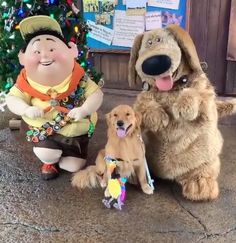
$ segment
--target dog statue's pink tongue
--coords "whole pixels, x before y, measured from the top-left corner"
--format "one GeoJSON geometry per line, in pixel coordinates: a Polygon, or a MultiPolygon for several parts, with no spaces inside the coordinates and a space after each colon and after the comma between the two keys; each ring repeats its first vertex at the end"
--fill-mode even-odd
{"type": "Polygon", "coordinates": [[[172,89],[173,85],[173,80],[171,76],[167,76],[159,79],[156,79],[156,84],[157,88],[161,91],[168,91],[172,89]]]}
{"type": "Polygon", "coordinates": [[[125,129],[118,128],[117,131],[117,136],[121,138],[122,138],[126,136],[126,132],[125,129]]]}

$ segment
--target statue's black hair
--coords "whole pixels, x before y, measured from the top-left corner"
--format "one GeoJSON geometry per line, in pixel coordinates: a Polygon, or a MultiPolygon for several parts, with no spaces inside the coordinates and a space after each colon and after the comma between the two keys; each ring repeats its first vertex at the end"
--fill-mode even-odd
{"type": "Polygon", "coordinates": [[[30,41],[35,37],[41,35],[51,35],[57,37],[59,39],[69,47],[68,44],[65,39],[59,32],[49,29],[41,28],[43,29],[40,29],[32,33],[27,34],[25,37],[25,42],[22,48],[21,49],[22,52],[26,52],[25,51],[30,41]]]}

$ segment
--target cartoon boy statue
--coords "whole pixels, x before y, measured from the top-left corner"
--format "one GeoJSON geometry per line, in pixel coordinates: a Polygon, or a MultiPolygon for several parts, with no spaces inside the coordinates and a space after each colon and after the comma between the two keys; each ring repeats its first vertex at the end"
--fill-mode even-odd
{"type": "Polygon", "coordinates": [[[10,111],[22,117],[25,122],[29,127],[26,133],[27,140],[33,143],[33,151],[43,164],[41,170],[43,179],[47,180],[52,179],[58,176],[58,166],[62,169],[71,172],[75,172],[82,168],[86,162],[88,143],[97,120],[97,116],[96,112],[101,105],[103,98],[103,94],[99,87],[93,81],[89,79],[80,65],[76,63],[75,59],[78,55],[77,45],[71,42],[67,43],[64,38],[60,26],[57,21],[47,16],[39,15],[26,18],[20,22],[20,32],[25,42],[25,46],[20,52],[18,57],[21,65],[24,66],[19,75],[15,84],[11,89],[6,100],[8,106],[10,111]]]}

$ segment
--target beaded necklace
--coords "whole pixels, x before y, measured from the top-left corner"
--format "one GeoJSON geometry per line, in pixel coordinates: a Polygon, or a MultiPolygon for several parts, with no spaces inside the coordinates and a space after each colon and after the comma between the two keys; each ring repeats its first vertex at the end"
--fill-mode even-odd
{"type": "MultiPolygon", "coordinates": [[[[84,103],[85,99],[85,88],[78,85],[78,86],[77,90],[73,92],[67,97],[61,100],[57,100],[53,97],[57,96],[52,92],[54,91],[50,90],[52,99],[50,101],[50,109],[53,108],[57,109],[61,111],[57,115],[51,122],[47,122],[44,124],[39,128],[29,126],[29,129],[26,133],[26,140],[30,142],[39,143],[37,142],[43,141],[47,139],[47,137],[59,132],[64,126],[70,122],[70,118],[66,114],[72,109],[76,107],[79,107],[84,103]]],[[[88,116],[88,118],[90,122],[88,132],[88,137],[91,137],[93,135],[95,127],[90,118],[90,116],[88,116]]],[[[87,81],[86,76],[83,79],[83,81],[87,81]]]]}

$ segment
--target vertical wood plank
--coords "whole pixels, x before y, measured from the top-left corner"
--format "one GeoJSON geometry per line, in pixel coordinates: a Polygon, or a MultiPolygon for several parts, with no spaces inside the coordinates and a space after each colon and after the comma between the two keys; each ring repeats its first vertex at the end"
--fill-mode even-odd
{"type": "Polygon", "coordinates": [[[228,42],[227,59],[228,60],[236,61],[236,24],[235,26],[236,18],[236,0],[232,0],[231,5],[230,18],[229,33],[228,42]]]}
{"type": "Polygon", "coordinates": [[[235,67],[234,72],[234,77],[233,75],[234,80],[233,85],[234,83],[233,87],[234,85],[233,94],[236,95],[236,62],[234,62],[234,69],[235,67]]]}
{"type": "Polygon", "coordinates": [[[105,84],[106,86],[107,82],[110,82],[110,72],[109,61],[106,60],[108,59],[106,54],[104,54],[103,56],[102,54],[101,60],[101,64],[100,62],[101,67],[101,71],[102,71],[104,75],[105,84]]]}
{"type": "Polygon", "coordinates": [[[215,70],[217,74],[216,84],[218,93],[220,94],[224,94],[225,92],[226,81],[227,65],[227,59],[226,61],[227,53],[227,45],[228,37],[229,25],[230,15],[231,1],[225,1],[221,0],[220,10],[218,28],[218,34],[216,52],[216,58],[215,56],[216,61],[216,65],[215,70]]]}
{"type": "Polygon", "coordinates": [[[106,88],[125,89],[131,89],[128,84],[128,67],[129,55],[127,54],[115,54],[107,53],[103,55],[102,54],[100,65],[101,69],[104,73],[104,77],[105,83],[104,87],[106,88]]]}
{"type": "Polygon", "coordinates": [[[206,59],[206,52],[207,44],[206,46],[207,34],[207,15],[208,1],[210,0],[200,0],[202,1],[196,0],[192,0],[191,3],[192,4],[190,14],[191,12],[190,23],[190,34],[196,46],[199,57],[201,61],[205,61],[206,59]]]}
{"type": "Polygon", "coordinates": [[[102,54],[98,53],[96,54],[94,54],[92,58],[93,58],[94,66],[96,67],[96,71],[98,72],[102,72],[101,64],[101,60],[102,54]]]}
{"type": "Polygon", "coordinates": [[[225,88],[225,93],[230,94],[234,92],[234,81],[236,78],[236,63],[232,61],[228,61],[227,68],[227,80],[225,88]]]}
{"type": "Polygon", "coordinates": [[[128,73],[128,66],[127,64],[129,60],[129,55],[120,55],[119,58],[119,62],[118,73],[119,81],[122,82],[129,82],[127,81],[128,73]]]}
{"type": "Polygon", "coordinates": [[[207,72],[210,80],[215,85],[216,89],[219,94],[223,94],[225,89],[226,81],[226,76],[227,64],[226,59],[227,41],[229,20],[230,4],[230,0],[225,1],[223,0],[210,0],[204,1],[192,0],[191,3],[190,30],[190,34],[193,39],[201,61],[207,61],[209,68],[207,72]]]}
{"type": "Polygon", "coordinates": [[[114,54],[110,54],[108,59],[109,63],[110,73],[110,80],[115,83],[119,82],[119,79],[118,68],[120,60],[119,59],[119,55],[114,54]]]}
{"type": "Polygon", "coordinates": [[[208,29],[207,33],[206,46],[206,61],[208,64],[208,68],[207,73],[211,80],[212,84],[216,86],[217,79],[216,60],[216,52],[218,36],[218,27],[216,26],[219,26],[220,4],[221,0],[208,0],[208,8],[207,15],[208,20],[207,22],[206,29],[208,29]]]}

